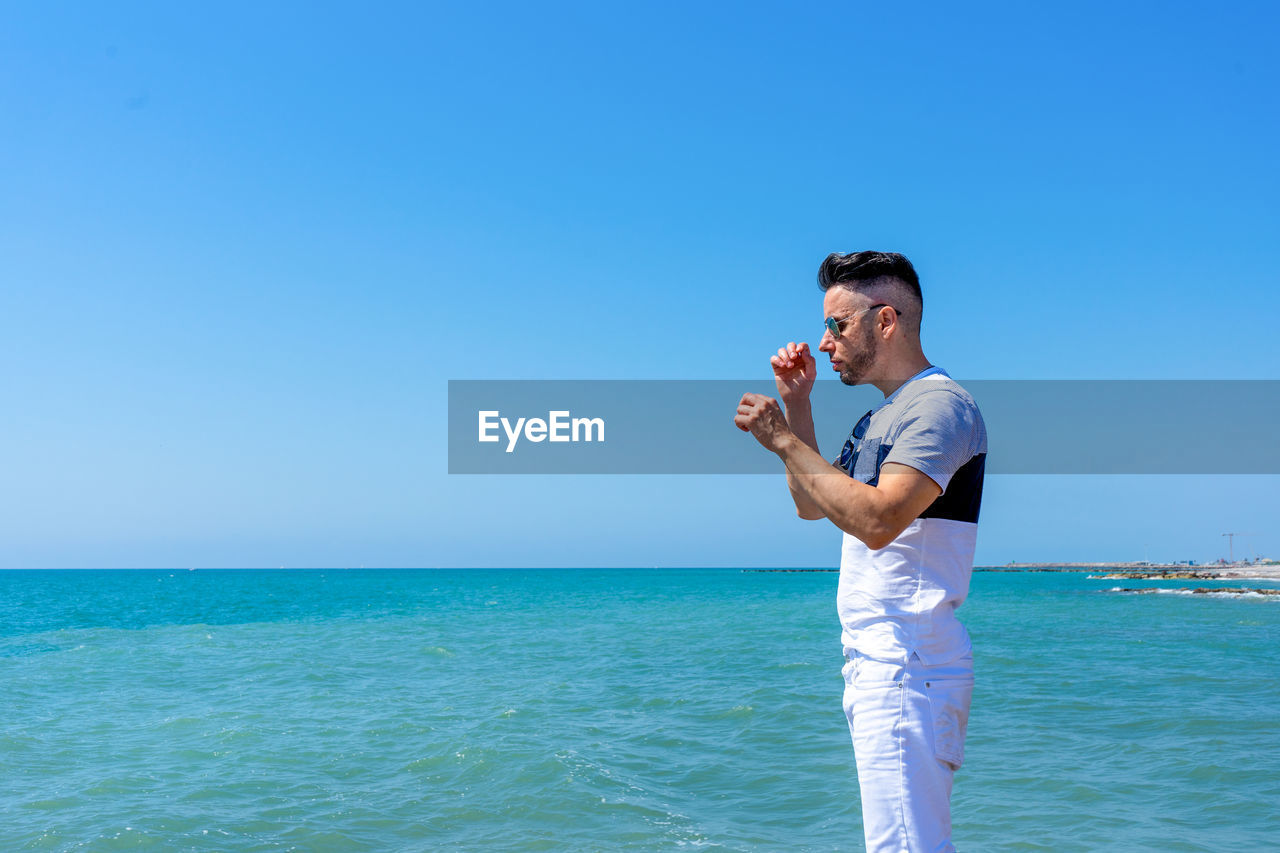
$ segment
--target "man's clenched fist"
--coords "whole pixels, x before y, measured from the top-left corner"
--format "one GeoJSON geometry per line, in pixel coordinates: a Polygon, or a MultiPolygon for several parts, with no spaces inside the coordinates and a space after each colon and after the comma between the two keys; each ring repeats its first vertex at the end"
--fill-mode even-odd
{"type": "Polygon", "coordinates": [[[740,401],[734,421],[740,430],[751,432],[764,447],[772,451],[777,452],[781,443],[792,434],[778,401],[762,394],[745,393],[740,401]]]}

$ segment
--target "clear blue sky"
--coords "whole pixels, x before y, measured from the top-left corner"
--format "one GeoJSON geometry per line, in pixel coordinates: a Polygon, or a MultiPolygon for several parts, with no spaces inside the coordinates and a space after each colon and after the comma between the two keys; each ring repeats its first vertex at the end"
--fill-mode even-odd
{"type": "MultiPolygon", "coordinates": [[[[908,253],[925,283],[925,354],[959,378],[1279,378],[1277,17],[1271,4],[1081,3],[1055,7],[1025,3],[768,5],[436,4],[6,5],[0,30],[0,352],[5,417],[0,418],[0,566],[835,565],[838,532],[794,519],[781,477],[448,477],[444,441],[446,380],[469,378],[768,378],[767,355],[787,339],[816,339],[822,316],[815,266],[828,251],[875,248],[908,253]]],[[[1244,532],[1236,553],[1280,555],[1280,477],[990,477],[978,560],[1209,559],[1226,554],[1222,531],[1244,532]]],[[[1188,413],[1188,442],[1213,447],[1214,423],[1232,417],[1229,407],[1188,413]]]]}

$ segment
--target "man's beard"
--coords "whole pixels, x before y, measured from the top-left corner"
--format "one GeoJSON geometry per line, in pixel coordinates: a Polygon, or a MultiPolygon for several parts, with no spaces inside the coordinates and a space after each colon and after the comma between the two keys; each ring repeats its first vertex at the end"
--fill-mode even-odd
{"type": "Polygon", "coordinates": [[[862,380],[876,358],[876,348],[878,340],[872,328],[864,325],[862,347],[842,364],[839,376],[842,383],[851,386],[859,384],[862,380]]]}

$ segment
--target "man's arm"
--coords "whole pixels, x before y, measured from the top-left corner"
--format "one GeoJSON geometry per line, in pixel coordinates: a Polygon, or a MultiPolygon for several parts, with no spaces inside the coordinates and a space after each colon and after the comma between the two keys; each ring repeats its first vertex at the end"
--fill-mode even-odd
{"type": "MultiPolygon", "coordinates": [[[[780,397],[786,407],[786,418],[793,433],[816,452],[820,453],[813,422],[810,395],[816,376],[816,363],[810,352],[808,344],[791,342],[770,359],[780,397]]],[[[788,486],[799,517],[808,520],[816,520],[826,517],[823,512],[796,483],[789,468],[787,474],[788,486]]]]}
{"type": "MultiPolygon", "coordinates": [[[[796,401],[786,407],[786,418],[792,432],[808,447],[820,456],[809,398],[802,401],[796,401]]],[[[799,517],[808,520],[816,520],[828,517],[820,506],[804,490],[789,465],[786,472],[787,483],[799,517]]],[[[828,470],[832,467],[828,462],[828,470]]]]}
{"type": "Polygon", "coordinates": [[[942,488],[928,476],[906,465],[887,463],[882,466],[877,486],[869,486],[834,468],[792,430],[775,400],[758,394],[745,394],[740,403],[735,421],[739,428],[751,432],[763,446],[777,454],[787,467],[789,482],[841,530],[854,536],[874,551],[887,546],[941,494],[942,488]]]}
{"type": "Polygon", "coordinates": [[[793,437],[781,445],[777,452],[787,466],[789,482],[794,480],[801,491],[841,530],[854,536],[874,550],[886,547],[942,493],[942,489],[927,475],[908,466],[896,463],[882,465],[876,486],[870,486],[837,471],[817,453],[793,437]]]}

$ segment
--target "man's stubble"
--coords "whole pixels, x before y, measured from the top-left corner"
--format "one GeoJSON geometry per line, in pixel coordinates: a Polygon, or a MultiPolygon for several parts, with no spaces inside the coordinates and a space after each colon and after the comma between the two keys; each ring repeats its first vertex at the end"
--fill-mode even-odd
{"type": "Polygon", "coordinates": [[[867,323],[860,324],[862,339],[862,345],[856,353],[850,354],[840,370],[840,379],[844,385],[854,386],[860,383],[875,360],[879,340],[873,324],[867,323]]]}

